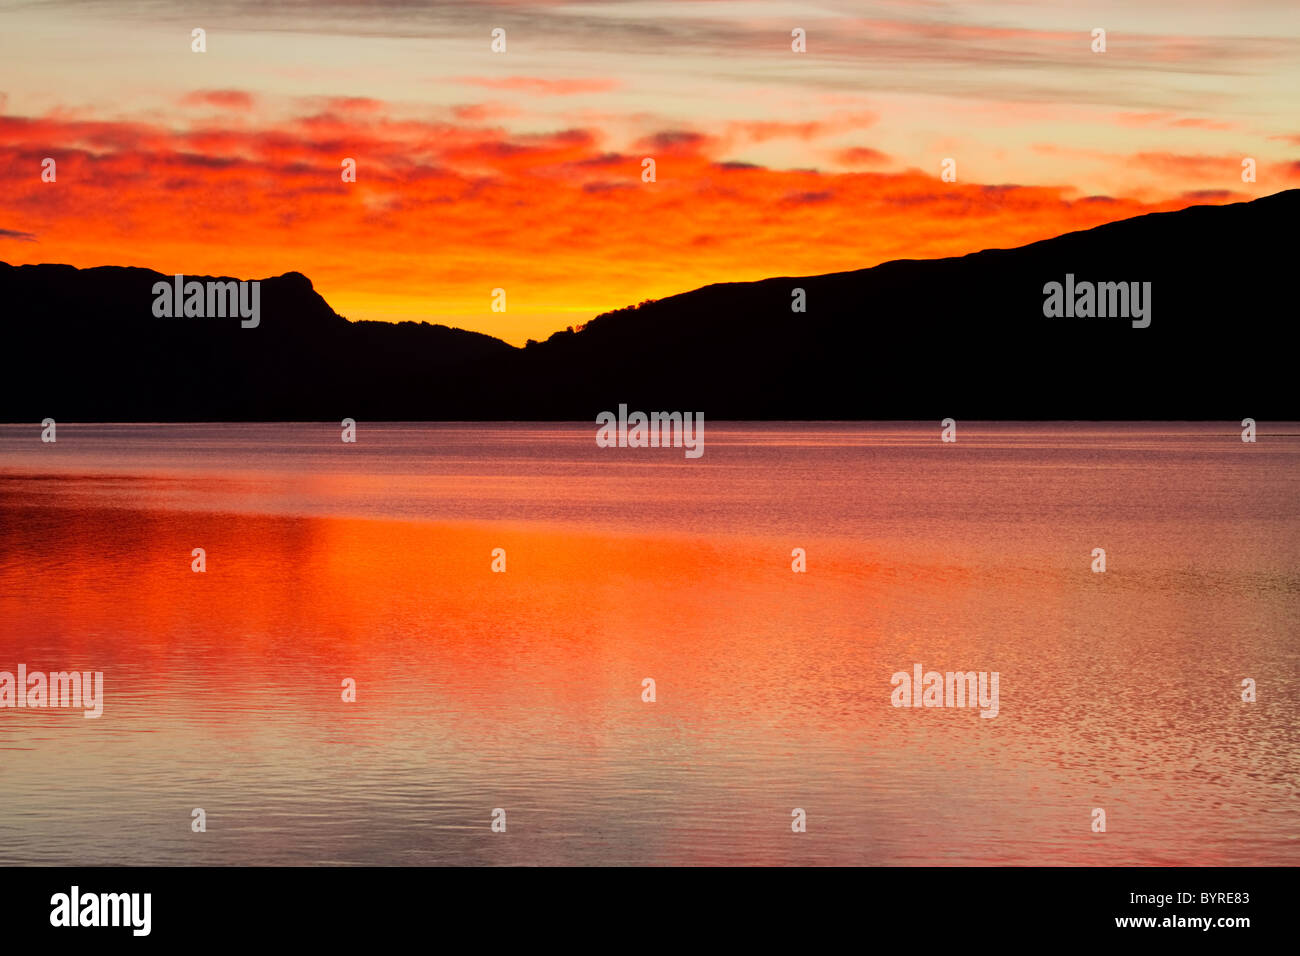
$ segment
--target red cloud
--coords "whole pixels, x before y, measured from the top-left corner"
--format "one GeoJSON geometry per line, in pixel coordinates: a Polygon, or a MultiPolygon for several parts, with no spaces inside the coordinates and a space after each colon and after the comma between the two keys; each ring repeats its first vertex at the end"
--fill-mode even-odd
{"type": "Polygon", "coordinates": [[[893,161],[890,156],[878,150],[865,147],[852,147],[835,152],[835,160],[842,165],[855,167],[887,165],[893,161]]]}
{"type": "Polygon", "coordinates": [[[325,104],[326,109],[334,112],[351,113],[374,113],[382,111],[385,106],[384,101],[361,97],[335,97],[326,99],[325,104]]]}
{"type": "Polygon", "coordinates": [[[185,105],[213,106],[221,109],[234,110],[249,110],[253,108],[255,101],[252,95],[243,91],[229,89],[225,90],[205,90],[192,92],[183,97],[181,102],[185,105]]]}

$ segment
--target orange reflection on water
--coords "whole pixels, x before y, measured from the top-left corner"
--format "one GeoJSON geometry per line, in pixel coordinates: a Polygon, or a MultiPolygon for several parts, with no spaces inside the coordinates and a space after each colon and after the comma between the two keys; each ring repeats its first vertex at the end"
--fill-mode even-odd
{"type": "MultiPolygon", "coordinates": [[[[622,527],[512,521],[403,521],[97,504],[98,488],[70,476],[0,485],[0,668],[103,670],[106,698],[102,719],[55,711],[0,712],[0,796],[9,830],[0,862],[1173,863],[1296,862],[1289,792],[1300,730],[1282,695],[1269,692],[1251,709],[1234,700],[1237,675],[1294,675],[1285,627],[1297,609],[1295,588],[1258,586],[1284,572],[1291,546],[1214,524],[1223,565],[1211,575],[1190,562],[1200,544],[1186,533],[1198,486],[1164,485],[1170,515],[1110,525],[1113,572],[1089,574],[1087,549],[1105,515],[1068,516],[1087,501],[1063,483],[1054,526],[1001,503],[987,469],[972,474],[995,513],[957,512],[944,536],[880,534],[638,533],[622,527]],[[890,707],[891,675],[919,663],[929,670],[998,670],[1001,713],[890,707]],[[176,833],[174,815],[204,805],[224,837],[197,847],[176,833]],[[510,841],[483,841],[489,810],[500,805],[511,812],[510,841]],[[791,808],[807,810],[810,830],[792,841],[791,808]],[[1092,807],[1107,808],[1110,832],[1090,833],[1092,807]],[[807,549],[808,574],[791,573],[792,547],[807,549]],[[206,549],[207,572],[191,571],[195,547],[206,549]],[[343,679],[356,680],[357,702],[342,701],[343,679]],[[505,549],[506,573],[492,572],[493,549],[505,549]],[[643,679],[654,678],[657,700],[643,703],[643,679]]],[[[212,478],[201,476],[168,493],[174,502],[200,500],[212,478]]],[[[318,496],[357,477],[313,475],[301,492],[318,496]]],[[[1253,477],[1263,496],[1286,491],[1264,472],[1253,477]]],[[[259,501],[258,477],[248,475],[237,497],[259,501]]],[[[933,501],[933,478],[916,482],[915,501],[933,501]]],[[[744,494],[761,499],[761,478],[747,478],[744,494]]]]}

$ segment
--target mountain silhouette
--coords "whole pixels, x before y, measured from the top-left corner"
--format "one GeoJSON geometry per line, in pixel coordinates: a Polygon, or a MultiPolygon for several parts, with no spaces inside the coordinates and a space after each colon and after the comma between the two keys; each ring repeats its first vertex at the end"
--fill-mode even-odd
{"type": "Polygon", "coordinates": [[[1294,366],[1293,230],[1300,208],[1300,189],[1248,202],[1140,216],[1016,248],[934,260],[898,260],[860,271],[714,285],[595,317],[583,327],[519,349],[486,335],[424,323],[353,322],[336,314],[301,273],[261,280],[260,323],[243,329],[238,318],[155,318],[153,285],[173,277],[137,268],[0,265],[5,348],[0,418],[9,421],[362,420],[588,420],[625,402],[632,410],[699,411],[711,419],[1289,419],[1298,418],[1294,366]],[[1046,317],[1046,284],[1150,283],[1149,326],[1140,329],[1128,318],[1046,317]],[[791,309],[801,295],[805,312],[791,309]]]}

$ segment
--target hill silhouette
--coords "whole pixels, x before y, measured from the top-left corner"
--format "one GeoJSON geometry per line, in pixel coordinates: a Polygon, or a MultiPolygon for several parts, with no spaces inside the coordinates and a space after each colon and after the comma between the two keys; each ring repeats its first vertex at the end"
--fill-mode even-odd
{"type": "Polygon", "coordinates": [[[244,330],[237,319],[154,318],[152,285],[172,277],[142,269],[109,267],[80,270],[60,265],[0,266],[5,348],[0,418],[9,421],[341,420],[590,419],[625,402],[633,409],[699,411],[711,419],[1296,419],[1291,238],[1300,207],[1300,189],[1250,202],[1141,216],[1019,247],[935,260],[898,260],[860,271],[714,285],[596,317],[582,328],[520,349],[485,335],[426,323],[351,322],[336,314],[300,273],[262,280],[260,325],[244,330]],[[1065,281],[1068,273],[1079,282],[1151,282],[1150,327],[1136,328],[1125,318],[1045,318],[1044,284],[1065,281]],[[807,311],[792,312],[794,289],[802,289],[807,311]]]}

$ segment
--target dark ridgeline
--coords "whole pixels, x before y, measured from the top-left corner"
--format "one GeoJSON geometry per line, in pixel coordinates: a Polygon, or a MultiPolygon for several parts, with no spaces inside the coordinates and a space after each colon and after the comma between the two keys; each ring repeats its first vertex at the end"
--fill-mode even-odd
{"type": "Polygon", "coordinates": [[[584,328],[520,350],[488,336],[424,323],[351,322],[337,315],[300,273],[262,280],[260,327],[242,329],[238,319],[154,318],[152,284],[171,278],[145,269],[0,265],[4,355],[0,418],[9,421],[291,420],[588,419],[625,401],[634,410],[699,411],[711,419],[1222,419],[1300,417],[1293,353],[1295,230],[1300,189],[1255,201],[1138,217],[1014,249],[930,261],[902,260],[855,272],[716,285],[597,317],[584,328]],[[1044,283],[1063,282],[1069,272],[1079,281],[1152,282],[1151,326],[1140,330],[1124,319],[1044,318],[1044,283]],[[806,291],[807,313],[790,311],[795,286],[806,291]]]}

